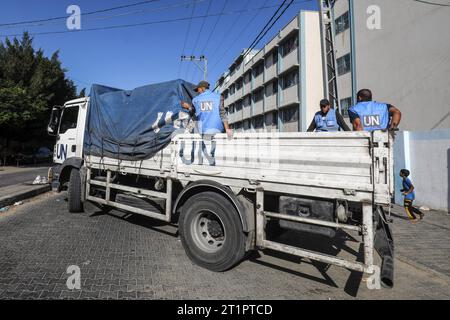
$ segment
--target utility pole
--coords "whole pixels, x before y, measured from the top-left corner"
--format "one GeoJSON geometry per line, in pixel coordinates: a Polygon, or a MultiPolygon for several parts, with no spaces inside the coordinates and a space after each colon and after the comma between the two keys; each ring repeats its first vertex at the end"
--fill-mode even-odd
{"type": "Polygon", "coordinates": [[[336,0],[318,0],[319,10],[319,14],[321,29],[320,27],[321,35],[322,61],[324,89],[324,96],[329,99],[332,106],[339,110],[340,109],[338,92],[337,87],[337,64],[335,54],[334,42],[335,30],[334,21],[332,11],[335,1],[336,0]]]}
{"type": "Polygon", "coordinates": [[[207,60],[205,56],[203,55],[202,55],[198,58],[197,58],[194,56],[188,56],[182,55],[181,57],[181,61],[192,61],[203,73],[203,80],[207,81],[207,60]],[[197,63],[197,61],[201,62],[202,61],[204,62],[204,66],[202,69],[202,66],[197,63]]]}

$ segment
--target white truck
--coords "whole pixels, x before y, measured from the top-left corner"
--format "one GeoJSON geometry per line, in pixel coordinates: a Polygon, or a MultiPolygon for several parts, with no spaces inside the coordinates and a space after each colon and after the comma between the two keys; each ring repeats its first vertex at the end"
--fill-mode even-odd
{"type": "Polygon", "coordinates": [[[212,140],[204,141],[198,134],[179,134],[173,137],[169,145],[149,159],[134,161],[112,157],[87,155],[83,149],[83,140],[86,124],[86,114],[90,104],[89,97],[66,102],[64,106],[54,108],[49,126],[49,134],[58,135],[54,151],[54,165],[50,174],[55,190],[68,190],[68,211],[82,212],[84,202],[89,201],[105,209],[113,208],[177,224],[184,249],[194,263],[213,271],[225,271],[240,262],[248,251],[267,248],[369,274],[375,274],[374,254],[376,250],[382,258],[380,280],[387,287],[393,286],[393,241],[383,208],[390,206],[393,190],[393,138],[390,132],[282,133],[236,133],[231,140],[224,134],[216,134],[212,140]],[[297,247],[279,240],[275,233],[284,230],[314,234],[334,239],[337,229],[361,238],[364,250],[362,262],[356,261],[358,257],[344,258],[317,251],[310,247],[306,248],[297,247]],[[214,166],[209,155],[202,151],[201,143],[208,149],[215,147],[214,166]]]}

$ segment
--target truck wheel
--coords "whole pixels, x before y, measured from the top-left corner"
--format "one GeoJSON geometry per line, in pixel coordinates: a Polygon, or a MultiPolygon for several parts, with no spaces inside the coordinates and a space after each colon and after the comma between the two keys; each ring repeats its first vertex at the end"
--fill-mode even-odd
{"type": "Polygon", "coordinates": [[[196,264],[207,269],[218,272],[227,270],[237,264],[243,257],[245,253],[245,237],[239,217],[238,213],[232,204],[223,196],[214,192],[203,192],[190,198],[183,206],[181,210],[179,222],[179,230],[182,244],[188,257],[196,264]]]}
{"type": "Polygon", "coordinates": [[[69,183],[68,190],[68,206],[69,212],[79,212],[83,211],[83,204],[81,200],[81,179],[80,175],[79,170],[75,168],[71,170],[69,183]]]}

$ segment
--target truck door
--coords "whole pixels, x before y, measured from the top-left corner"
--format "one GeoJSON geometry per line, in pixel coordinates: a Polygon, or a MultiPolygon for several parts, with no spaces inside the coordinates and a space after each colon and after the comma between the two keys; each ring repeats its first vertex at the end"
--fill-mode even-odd
{"type": "Polygon", "coordinates": [[[54,152],[54,163],[62,163],[68,158],[77,156],[82,150],[76,150],[82,148],[77,144],[78,126],[79,128],[80,105],[70,105],[65,107],[62,112],[57,139],[54,152]]]}

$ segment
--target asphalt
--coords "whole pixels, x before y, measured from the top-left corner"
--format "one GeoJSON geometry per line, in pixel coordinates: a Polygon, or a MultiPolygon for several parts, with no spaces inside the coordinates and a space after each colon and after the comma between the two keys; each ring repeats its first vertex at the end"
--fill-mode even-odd
{"type": "Polygon", "coordinates": [[[0,176],[0,209],[7,207],[19,202],[46,192],[51,190],[50,184],[40,185],[32,185],[33,182],[38,175],[47,177],[48,166],[28,166],[26,167],[1,167],[0,176]]]}
{"type": "Polygon", "coordinates": [[[33,182],[37,175],[48,177],[47,176],[49,165],[44,166],[34,167],[17,168],[13,168],[9,167],[0,172],[0,188],[20,184],[29,183],[33,182]]]}
{"type": "MultiPolygon", "coordinates": [[[[244,261],[229,271],[216,273],[203,269],[192,263],[185,254],[175,226],[144,217],[113,210],[108,213],[103,212],[91,204],[86,204],[84,213],[72,214],[67,211],[66,193],[56,194],[49,192],[0,215],[0,299],[272,299],[450,299],[450,279],[446,276],[448,261],[445,268],[437,270],[441,263],[436,259],[434,263],[432,257],[448,257],[450,251],[445,243],[450,243],[450,233],[440,226],[446,226],[448,217],[430,211],[424,221],[413,224],[403,218],[401,210],[395,212],[393,227],[396,249],[394,289],[369,290],[360,273],[267,250],[250,254],[244,261]],[[67,285],[69,266],[79,266],[81,289],[69,289],[67,285]],[[430,236],[434,231],[439,239],[430,236]],[[410,242],[410,237],[415,237],[414,242],[410,242]]],[[[348,235],[344,241],[329,242],[321,238],[302,237],[292,232],[287,232],[280,240],[295,243],[331,254],[361,259],[362,248],[357,235],[348,235]]]]}

